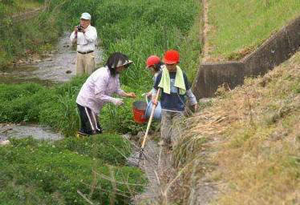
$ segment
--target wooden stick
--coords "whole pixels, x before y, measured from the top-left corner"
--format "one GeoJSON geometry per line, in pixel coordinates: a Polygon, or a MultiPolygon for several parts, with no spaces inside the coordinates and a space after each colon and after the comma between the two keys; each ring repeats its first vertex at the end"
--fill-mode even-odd
{"type": "MultiPolygon", "coordinates": [[[[154,105],[152,108],[150,116],[147,127],[146,132],[144,136],[144,137],[141,147],[142,151],[144,149],[145,143],[147,138],[151,123],[152,123],[152,121],[155,109],[156,109],[157,105],[154,105]]],[[[157,94],[155,98],[156,102],[158,102],[158,98],[160,94],[160,90],[162,89],[158,89],[158,90],[157,94]]],[[[152,103],[151,101],[150,103],[152,103]]]]}

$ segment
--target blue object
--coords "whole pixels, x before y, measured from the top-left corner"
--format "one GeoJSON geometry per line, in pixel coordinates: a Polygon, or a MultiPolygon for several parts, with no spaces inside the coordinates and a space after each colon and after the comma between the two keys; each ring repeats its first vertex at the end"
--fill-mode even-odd
{"type": "MultiPolygon", "coordinates": [[[[148,101],[147,97],[146,96],[147,105],[146,112],[145,110],[145,115],[146,119],[149,119],[152,111],[152,109],[154,106],[152,103],[152,101],[148,101]]],[[[157,120],[161,120],[161,104],[159,101],[155,109],[153,116],[153,118],[157,120]]]]}

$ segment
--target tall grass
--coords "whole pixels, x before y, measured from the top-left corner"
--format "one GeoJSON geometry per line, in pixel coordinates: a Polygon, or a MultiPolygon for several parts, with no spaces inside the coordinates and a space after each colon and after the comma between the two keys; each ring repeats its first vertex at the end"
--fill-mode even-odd
{"type": "Polygon", "coordinates": [[[300,80],[300,53],[298,52],[295,56],[263,77],[256,79],[246,79],[244,85],[229,92],[220,90],[220,95],[207,107],[200,113],[188,121],[186,132],[179,145],[175,150],[175,159],[181,167],[188,166],[190,161],[197,168],[195,174],[187,170],[184,180],[184,184],[190,187],[188,192],[184,189],[182,195],[188,196],[186,204],[190,204],[189,198],[205,197],[207,193],[197,196],[195,191],[197,187],[191,187],[194,179],[200,178],[202,183],[212,189],[219,189],[216,195],[212,192],[208,192],[209,199],[216,199],[211,204],[237,205],[242,204],[251,204],[255,205],[266,204],[299,204],[300,168],[299,150],[300,146],[299,130],[300,124],[300,94],[299,90],[300,80]]]}
{"type": "Polygon", "coordinates": [[[260,45],[273,33],[285,25],[290,21],[300,15],[299,0],[252,0],[248,1],[232,0],[213,0],[208,1],[209,7],[209,22],[211,30],[208,35],[208,40],[211,47],[211,52],[210,54],[212,58],[232,60],[235,59],[239,59],[260,45]]]}

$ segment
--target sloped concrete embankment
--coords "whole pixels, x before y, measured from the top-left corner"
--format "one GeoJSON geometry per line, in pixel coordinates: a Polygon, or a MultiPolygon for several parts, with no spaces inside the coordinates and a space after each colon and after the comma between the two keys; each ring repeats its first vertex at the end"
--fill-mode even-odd
{"type": "Polygon", "coordinates": [[[247,56],[240,61],[236,61],[215,63],[205,62],[200,65],[194,85],[193,89],[197,99],[208,97],[213,97],[219,86],[225,85],[227,88],[232,89],[237,86],[243,84],[244,78],[254,76],[263,75],[291,57],[300,48],[300,16],[294,20],[271,37],[265,43],[252,53],[247,56]]]}

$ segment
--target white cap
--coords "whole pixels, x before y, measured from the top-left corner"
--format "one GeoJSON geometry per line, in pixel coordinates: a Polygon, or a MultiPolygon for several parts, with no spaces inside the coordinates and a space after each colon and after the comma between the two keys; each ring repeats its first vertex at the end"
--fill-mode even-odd
{"type": "Polygon", "coordinates": [[[91,15],[88,13],[82,13],[81,18],[79,19],[91,20],[91,15]]]}

